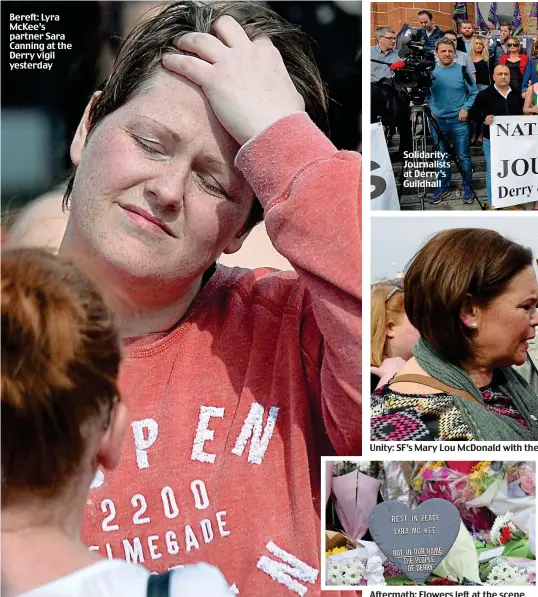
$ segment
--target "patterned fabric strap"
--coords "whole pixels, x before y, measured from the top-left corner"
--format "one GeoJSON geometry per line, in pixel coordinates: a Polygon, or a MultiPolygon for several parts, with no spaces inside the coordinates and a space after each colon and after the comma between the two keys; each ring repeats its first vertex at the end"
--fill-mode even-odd
{"type": "Polygon", "coordinates": [[[472,395],[470,393],[463,390],[452,387],[433,378],[417,374],[406,374],[393,378],[389,385],[390,388],[394,383],[407,382],[411,382],[440,390],[449,394],[455,394],[461,397],[479,404],[483,404],[472,395]]]}

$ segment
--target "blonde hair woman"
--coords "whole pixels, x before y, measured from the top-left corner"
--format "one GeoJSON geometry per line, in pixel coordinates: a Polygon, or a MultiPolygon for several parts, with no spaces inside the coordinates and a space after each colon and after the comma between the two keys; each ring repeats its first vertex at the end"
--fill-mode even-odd
{"type": "Polygon", "coordinates": [[[372,389],[386,381],[412,356],[412,347],[418,340],[419,335],[417,331],[410,323],[405,313],[404,304],[403,282],[399,280],[388,280],[376,283],[371,288],[371,357],[372,389]]]}
{"type": "MultiPolygon", "coordinates": [[[[480,92],[491,84],[491,74],[490,70],[488,45],[484,38],[477,36],[472,36],[469,48],[469,54],[476,70],[476,82],[480,92]]],[[[483,142],[482,127],[482,122],[479,120],[476,121],[471,119],[471,144],[476,143],[477,146],[481,146],[483,142]]]]}

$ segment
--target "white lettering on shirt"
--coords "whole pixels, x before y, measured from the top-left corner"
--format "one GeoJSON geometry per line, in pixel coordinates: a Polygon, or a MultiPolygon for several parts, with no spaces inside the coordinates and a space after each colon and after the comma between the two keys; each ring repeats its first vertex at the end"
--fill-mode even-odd
{"type": "Polygon", "coordinates": [[[153,542],[159,540],[159,536],[155,535],[152,535],[148,537],[148,546],[150,554],[151,559],[159,559],[163,556],[156,550],[158,550],[158,546],[153,544],[155,543],[153,542]]]}
{"type": "Polygon", "coordinates": [[[204,442],[214,439],[214,430],[208,430],[209,422],[211,417],[216,417],[223,418],[225,409],[221,407],[211,407],[201,406],[200,411],[199,420],[192,450],[191,459],[205,462],[214,463],[216,455],[204,452],[204,442]]]}
{"type": "Polygon", "coordinates": [[[244,423],[240,434],[232,451],[233,454],[241,456],[249,439],[252,438],[248,458],[249,463],[260,465],[262,462],[275,428],[279,407],[271,407],[269,413],[267,422],[262,437],[263,419],[265,410],[263,406],[254,402],[244,423]]]}
{"type": "Polygon", "coordinates": [[[141,541],[139,537],[134,537],[132,546],[128,539],[123,539],[123,545],[125,556],[126,561],[129,563],[143,563],[144,559],[141,541]]]}
{"type": "Polygon", "coordinates": [[[200,480],[195,480],[190,485],[193,495],[195,502],[195,507],[200,510],[206,509],[209,505],[209,500],[206,488],[204,482],[200,480]]]}
{"type": "Polygon", "coordinates": [[[231,534],[231,532],[227,530],[225,530],[226,522],[222,520],[223,516],[227,515],[227,511],[220,511],[215,514],[217,521],[219,532],[222,537],[227,536],[231,534]]]}
{"type": "Polygon", "coordinates": [[[214,534],[212,529],[211,522],[209,519],[204,519],[200,521],[200,525],[204,541],[206,544],[211,542],[214,538],[214,534]]]}
{"type": "Polygon", "coordinates": [[[158,423],[152,419],[145,419],[140,421],[134,421],[131,425],[135,442],[137,463],[139,469],[148,468],[149,466],[147,451],[156,441],[158,433],[158,423]],[[145,435],[144,430],[147,430],[147,438],[145,435]]]}
{"type": "Polygon", "coordinates": [[[192,529],[190,525],[185,525],[185,538],[186,552],[190,552],[193,546],[199,550],[200,546],[192,529]]]}
{"type": "Polygon", "coordinates": [[[298,594],[302,597],[307,593],[309,588],[293,579],[296,579],[314,584],[316,581],[319,571],[311,567],[294,556],[280,548],[270,540],[266,546],[267,550],[283,562],[278,562],[264,555],[258,560],[257,567],[270,576],[277,582],[285,586],[290,590],[298,594]]]}

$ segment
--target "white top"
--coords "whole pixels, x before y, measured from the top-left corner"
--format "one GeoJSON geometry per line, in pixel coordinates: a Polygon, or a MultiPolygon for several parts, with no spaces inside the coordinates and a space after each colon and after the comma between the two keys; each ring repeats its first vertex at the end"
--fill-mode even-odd
{"type": "MultiPolygon", "coordinates": [[[[20,595],[22,597],[145,597],[149,572],[141,566],[127,563],[122,560],[103,560],[45,585],[20,595]]],[[[173,570],[170,580],[169,597],[234,597],[224,577],[219,569],[204,562],[173,570]]]]}

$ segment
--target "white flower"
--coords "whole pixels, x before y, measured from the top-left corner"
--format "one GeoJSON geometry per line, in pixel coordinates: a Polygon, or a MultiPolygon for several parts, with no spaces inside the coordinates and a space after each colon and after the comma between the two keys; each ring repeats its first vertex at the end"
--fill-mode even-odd
{"type": "Polygon", "coordinates": [[[501,529],[509,523],[512,531],[516,530],[515,529],[515,524],[511,521],[512,513],[508,511],[503,515],[498,516],[495,520],[490,533],[490,539],[492,544],[495,545],[500,543],[501,529]]]}
{"type": "Polygon", "coordinates": [[[502,563],[493,566],[487,578],[487,584],[495,586],[522,586],[529,585],[528,575],[526,571],[508,563],[502,563]]]}

